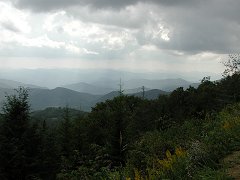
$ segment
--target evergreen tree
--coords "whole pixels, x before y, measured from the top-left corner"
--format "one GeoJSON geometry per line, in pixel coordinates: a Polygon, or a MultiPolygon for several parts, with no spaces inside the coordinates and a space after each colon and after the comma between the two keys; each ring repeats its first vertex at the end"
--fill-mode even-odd
{"type": "Polygon", "coordinates": [[[0,179],[26,179],[31,178],[34,174],[34,166],[36,165],[35,158],[37,154],[37,143],[38,138],[36,134],[35,129],[30,127],[30,118],[28,98],[28,90],[24,88],[20,87],[15,95],[6,96],[7,99],[3,107],[4,114],[0,134],[0,179]]]}
{"type": "Polygon", "coordinates": [[[72,121],[71,123],[69,108],[67,107],[64,109],[63,120],[60,125],[59,130],[59,136],[61,151],[61,155],[66,156],[64,157],[69,157],[71,153],[72,149],[72,121]]]}
{"type": "Polygon", "coordinates": [[[56,179],[56,174],[60,167],[59,168],[60,163],[59,150],[57,147],[56,140],[56,133],[55,129],[53,129],[49,128],[45,120],[42,122],[42,126],[38,129],[40,130],[41,143],[40,150],[38,156],[39,166],[38,173],[40,178],[45,179],[56,179]]]}

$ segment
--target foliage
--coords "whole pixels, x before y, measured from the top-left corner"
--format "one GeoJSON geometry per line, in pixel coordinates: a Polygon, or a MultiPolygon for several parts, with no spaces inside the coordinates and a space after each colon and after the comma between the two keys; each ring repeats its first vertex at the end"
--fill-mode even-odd
{"type": "Polygon", "coordinates": [[[240,54],[229,54],[229,56],[228,61],[224,62],[223,63],[226,69],[224,70],[223,75],[223,76],[227,77],[225,76],[231,76],[235,74],[239,74],[240,70],[240,54]]]}
{"type": "Polygon", "coordinates": [[[193,179],[200,180],[217,180],[215,179],[220,180],[231,180],[233,179],[225,174],[227,173],[223,170],[219,170],[213,169],[209,167],[205,167],[203,168],[198,172],[197,173],[194,177],[193,179]]]}
{"type": "Polygon", "coordinates": [[[210,81],[210,77],[204,78],[198,88],[190,87],[186,89],[179,87],[170,94],[161,96],[155,100],[149,100],[121,94],[112,100],[97,104],[90,113],[86,114],[67,108],[49,108],[41,112],[30,113],[28,101],[28,93],[26,89],[20,88],[17,95],[7,96],[7,100],[4,106],[4,112],[0,117],[1,122],[0,135],[0,179],[7,179],[35,179],[117,179],[121,180],[163,179],[228,179],[220,163],[221,159],[226,155],[240,148],[240,103],[240,75],[236,73],[226,77],[217,82],[210,81]]]}
{"type": "Polygon", "coordinates": [[[24,179],[28,177],[35,177],[35,171],[31,169],[36,168],[36,161],[38,153],[38,147],[39,137],[36,131],[36,127],[30,126],[29,119],[30,121],[29,111],[28,98],[28,94],[27,89],[20,87],[17,91],[18,95],[8,96],[3,108],[4,115],[0,133],[0,175],[1,179],[24,179]]]}

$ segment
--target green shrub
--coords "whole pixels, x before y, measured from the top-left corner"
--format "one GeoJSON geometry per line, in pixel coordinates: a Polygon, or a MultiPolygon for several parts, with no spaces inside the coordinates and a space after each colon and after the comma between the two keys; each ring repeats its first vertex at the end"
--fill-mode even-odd
{"type": "Polygon", "coordinates": [[[196,175],[195,175],[193,179],[200,180],[232,180],[232,178],[228,176],[227,177],[225,170],[219,170],[213,169],[209,167],[204,167],[204,168],[198,171],[196,175]]]}

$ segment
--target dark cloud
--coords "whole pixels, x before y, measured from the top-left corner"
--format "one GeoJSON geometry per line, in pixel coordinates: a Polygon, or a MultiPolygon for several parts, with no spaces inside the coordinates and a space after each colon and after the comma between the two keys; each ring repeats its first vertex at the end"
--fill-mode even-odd
{"type": "Polygon", "coordinates": [[[96,0],[33,0],[35,1],[29,0],[17,0],[16,2],[15,0],[15,5],[18,7],[26,9],[29,9],[33,11],[40,12],[44,12],[54,10],[64,9],[75,6],[91,6],[97,8],[120,8],[124,7],[128,5],[134,4],[138,2],[138,0],[119,1],[117,0],[100,0],[102,1],[96,0]]]}
{"type": "MultiPolygon", "coordinates": [[[[203,52],[226,53],[239,51],[240,47],[240,12],[239,14],[240,1],[232,0],[172,0],[12,0],[15,5],[20,8],[29,9],[35,12],[45,12],[57,10],[65,10],[67,15],[77,20],[87,23],[94,23],[100,27],[110,34],[113,32],[119,32],[123,29],[128,29],[131,36],[135,37],[140,46],[149,44],[157,46],[159,49],[163,49],[183,52],[187,54],[194,54],[203,52]],[[164,29],[168,30],[169,41],[164,40],[159,32],[164,29]],[[163,27],[158,27],[159,23],[163,27]],[[130,5],[135,5],[130,7],[130,5]]],[[[5,28],[14,31],[14,27],[9,24],[4,24],[5,28]]],[[[57,32],[63,32],[63,28],[59,28],[57,32]]],[[[125,48],[129,48],[128,43],[125,48]]]]}
{"type": "Polygon", "coordinates": [[[20,31],[12,22],[8,21],[4,22],[3,21],[0,25],[4,28],[11,31],[16,32],[20,32],[20,31]]]}
{"type": "Polygon", "coordinates": [[[85,7],[80,8],[78,7],[71,7],[73,8],[67,10],[67,14],[73,16],[76,20],[80,20],[84,22],[90,22],[108,26],[108,25],[112,26],[108,28],[113,29],[114,26],[119,32],[119,28],[137,29],[140,28],[150,20],[149,17],[149,13],[151,9],[147,6],[135,5],[137,6],[126,8],[128,9],[122,9],[118,11],[112,9],[104,10],[106,9],[101,9],[95,10],[91,8],[85,7]]]}
{"type": "MultiPolygon", "coordinates": [[[[169,31],[168,35],[170,39],[169,41],[164,41],[160,36],[156,37],[152,32],[152,34],[143,30],[138,32],[137,37],[139,43],[143,45],[146,44],[153,44],[161,49],[181,51],[187,54],[195,54],[203,52],[211,52],[223,54],[228,53],[235,52],[239,52],[240,46],[240,14],[236,12],[238,12],[237,7],[240,7],[240,1],[231,0],[227,2],[223,0],[223,1],[213,0],[206,4],[202,3],[197,6],[191,6],[164,7],[159,7],[159,12],[163,12],[158,16],[164,20],[163,24],[169,31]]],[[[156,32],[160,28],[153,24],[150,29],[156,32]]]]}
{"type": "MultiPolygon", "coordinates": [[[[118,9],[124,8],[124,7],[137,4],[138,3],[146,3],[146,4],[150,3],[159,4],[167,6],[184,6],[195,5],[199,3],[199,1],[195,0],[177,0],[179,1],[173,0],[12,0],[17,7],[24,8],[39,12],[44,12],[53,10],[64,9],[75,6],[90,6],[99,9],[109,8],[118,9]]],[[[206,0],[204,0],[200,2],[204,2],[206,0]]]]}

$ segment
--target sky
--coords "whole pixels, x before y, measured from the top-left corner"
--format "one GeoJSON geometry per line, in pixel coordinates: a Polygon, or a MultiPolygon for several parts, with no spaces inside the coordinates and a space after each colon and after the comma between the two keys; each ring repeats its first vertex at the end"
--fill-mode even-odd
{"type": "Polygon", "coordinates": [[[137,72],[163,72],[194,73],[205,72],[210,74],[216,74],[220,76],[224,68],[220,62],[226,59],[228,54],[239,53],[240,41],[240,15],[239,11],[240,1],[236,0],[125,0],[0,0],[0,69],[72,69],[110,69],[137,72]]]}

